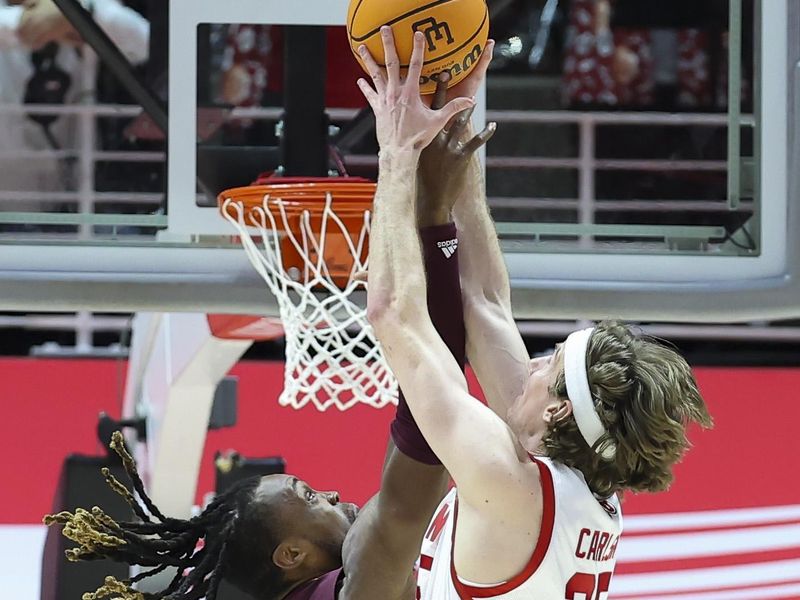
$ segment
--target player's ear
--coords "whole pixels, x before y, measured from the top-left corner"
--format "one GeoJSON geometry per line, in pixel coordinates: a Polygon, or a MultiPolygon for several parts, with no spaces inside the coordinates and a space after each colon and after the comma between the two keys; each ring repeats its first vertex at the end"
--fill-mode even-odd
{"type": "Polygon", "coordinates": [[[296,538],[288,538],[279,544],[273,553],[272,557],[274,564],[283,570],[288,571],[297,568],[303,564],[308,555],[310,550],[310,546],[307,541],[296,538]]]}
{"type": "Polygon", "coordinates": [[[549,424],[561,422],[569,417],[572,413],[572,405],[570,400],[566,399],[558,399],[558,400],[550,403],[545,410],[544,418],[545,422],[549,424]]]}

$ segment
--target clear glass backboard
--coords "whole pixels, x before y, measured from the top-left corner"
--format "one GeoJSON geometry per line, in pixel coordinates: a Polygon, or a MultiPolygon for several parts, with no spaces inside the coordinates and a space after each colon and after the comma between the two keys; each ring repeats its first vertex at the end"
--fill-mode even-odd
{"type": "MultiPolygon", "coordinates": [[[[792,233],[800,220],[794,198],[797,193],[797,146],[798,8],[787,0],[730,1],[724,38],[727,55],[717,59],[712,97],[707,103],[670,110],[584,105],[568,98],[567,77],[525,75],[530,81],[504,74],[492,75],[476,121],[496,120],[500,126],[486,158],[488,195],[513,281],[515,309],[519,318],[596,318],[608,316],[666,321],[735,321],[758,318],[789,318],[800,312],[794,301],[800,251],[792,233]]],[[[217,191],[238,177],[244,186],[260,171],[280,170],[281,121],[285,119],[281,95],[268,94],[258,106],[231,106],[220,74],[226,36],[246,25],[258,34],[259,27],[282,26],[284,32],[343,25],[346,0],[307,2],[302,14],[279,0],[171,0],[167,193],[134,193],[137,209],[123,190],[96,190],[97,172],[107,161],[159,162],[165,151],[114,153],[97,150],[90,133],[102,120],[128,123],[142,112],[134,106],[62,107],[85,133],[81,148],[61,153],[78,165],[75,187],[48,195],[67,204],[28,202],[45,210],[17,210],[20,201],[37,194],[2,190],[11,210],[0,210],[0,300],[6,310],[207,311],[275,313],[274,304],[211,200],[217,191]],[[225,167],[242,147],[252,147],[252,163],[236,173],[225,167]]],[[[358,140],[330,159],[335,171],[375,177],[376,160],[366,117],[358,105],[344,106],[326,90],[333,140],[358,140]]],[[[560,49],[566,74],[570,42],[562,40],[560,49]]],[[[623,23],[618,28],[629,33],[636,28],[623,23]]]]}

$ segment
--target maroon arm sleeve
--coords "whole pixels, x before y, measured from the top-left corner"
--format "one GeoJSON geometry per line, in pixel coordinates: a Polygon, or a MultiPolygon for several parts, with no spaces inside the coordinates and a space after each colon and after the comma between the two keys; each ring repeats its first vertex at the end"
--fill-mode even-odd
{"type": "MultiPolygon", "coordinates": [[[[456,227],[454,223],[443,225],[427,227],[420,230],[420,235],[427,278],[427,300],[429,313],[434,326],[463,371],[465,363],[465,331],[457,249],[458,244],[456,227]]],[[[424,438],[412,416],[401,390],[395,419],[391,426],[392,438],[397,448],[407,456],[424,464],[437,465],[441,463],[424,438]]]]}

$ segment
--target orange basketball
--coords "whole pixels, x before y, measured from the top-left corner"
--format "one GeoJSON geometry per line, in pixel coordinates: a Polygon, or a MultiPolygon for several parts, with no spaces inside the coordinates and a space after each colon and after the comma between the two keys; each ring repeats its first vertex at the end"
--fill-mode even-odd
{"type": "Polygon", "coordinates": [[[449,86],[455,85],[466,77],[478,61],[487,42],[489,29],[489,14],[485,0],[351,0],[348,12],[347,25],[351,48],[356,58],[363,67],[358,51],[360,45],[366,45],[379,64],[384,65],[384,54],[380,30],[385,24],[392,27],[403,74],[406,72],[413,48],[413,34],[420,30],[426,37],[425,61],[420,82],[422,94],[434,93],[439,74],[448,70],[451,75],[449,86]]]}

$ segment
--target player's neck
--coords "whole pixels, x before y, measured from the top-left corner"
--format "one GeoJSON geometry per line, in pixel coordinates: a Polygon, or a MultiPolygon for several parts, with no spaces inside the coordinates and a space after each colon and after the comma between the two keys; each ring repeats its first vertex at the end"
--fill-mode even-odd
{"type": "Polygon", "coordinates": [[[543,436],[538,434],[532,435],[526,435],[515,434],[514,438],[517,455],[520,460],[524,460],[530,457],[536,457],[547,456],[547,450],[543,440],[543,436]]]}
{"type": "Polygon", "coordinates": [[[313,578],[302,581],[298,581],[291,584],[283,591],[275,596],[273,600],[286,600],[290,598],[293,592],[302,586],[313,581],[313,578]]]}
{"type": "Polygon", "coordinates": [[[312,582],[323,574],[318,575],[305,577],[293,582],[287,582],[287,587],[280,593],[275,596],[275,600],[288,600],[296,590],[312,582]]]}

